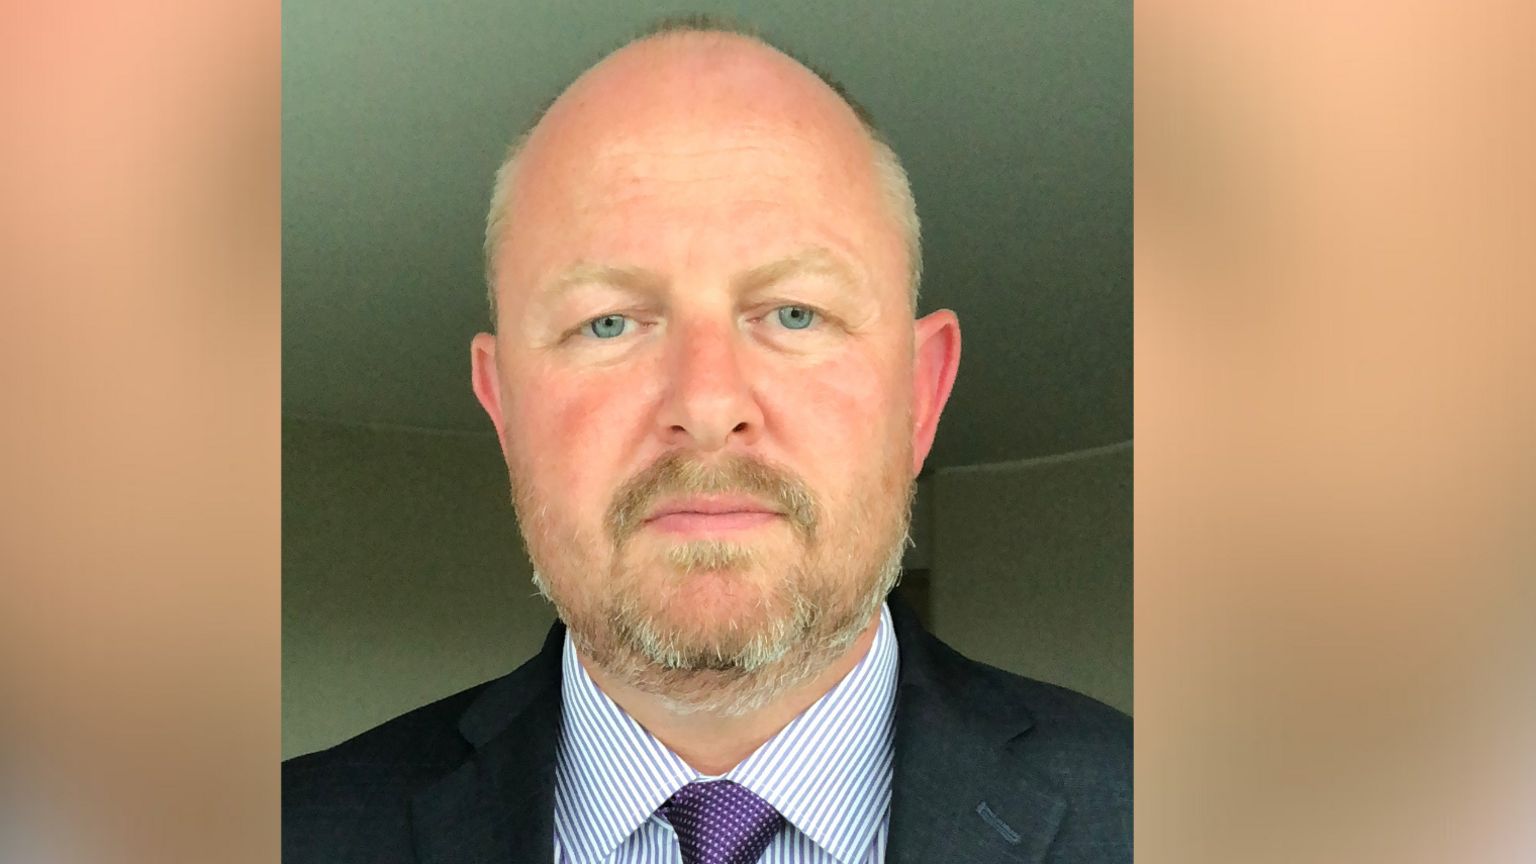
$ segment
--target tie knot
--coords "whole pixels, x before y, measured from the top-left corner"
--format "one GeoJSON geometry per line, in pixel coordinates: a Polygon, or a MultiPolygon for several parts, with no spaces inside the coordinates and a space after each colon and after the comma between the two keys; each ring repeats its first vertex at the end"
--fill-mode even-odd
{"type": "Polygon", "coordinates": [[[783,824],[783,817],[767,802],[744,787],[727,780],[689,783],[677,792],[659,808],[676,831],[685,864],[750,864],[757,861],[783,824]]]}

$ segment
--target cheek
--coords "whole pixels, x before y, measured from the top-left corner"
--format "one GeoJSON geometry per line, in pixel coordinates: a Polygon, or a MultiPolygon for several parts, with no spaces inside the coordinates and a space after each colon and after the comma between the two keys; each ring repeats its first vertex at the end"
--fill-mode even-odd
{"type": "Polygon", "coordinates": [[[903,387],[898,366],[867,354],[852,352],[778,374],[765,390],[764,407],[773,438],[783,444],[792,466],[804,466],[808,481],[839,497],[847,497],[856,486],[872,478],[888,460],[891,450],[903,450],[910,440],[910,424],[905,421],[910,387],[903,387]]]}
{"type": "Polygon", "coordinates": [[[543,497],[543,503],[557,512],[577,512],[581,520],[601,519],[614,491],[633,469],[626,456],[634,452],[644,429],[643,383],[636,375],[607,371],[600,375],[553,371],[522,380],[520,392],[508,419],[523,475],[543,497]]]}

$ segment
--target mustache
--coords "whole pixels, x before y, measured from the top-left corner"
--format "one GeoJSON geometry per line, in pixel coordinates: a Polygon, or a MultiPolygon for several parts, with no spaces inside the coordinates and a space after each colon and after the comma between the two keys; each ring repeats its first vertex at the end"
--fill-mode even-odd
{"type": "Polygon", "coordinates": [[[815,499],[807,485],[791,472],[754,457],[737,454],[706,461],[685,452],[675,451],[665,455],[630,479],[617,491],[606,515],[607,526],[616,543],[621,544],[637,531],[657,501],[666,496],[714,494],[746,494],[769,503],[783,514],[808,543],[814,541],[819,515],[815,499]]]}

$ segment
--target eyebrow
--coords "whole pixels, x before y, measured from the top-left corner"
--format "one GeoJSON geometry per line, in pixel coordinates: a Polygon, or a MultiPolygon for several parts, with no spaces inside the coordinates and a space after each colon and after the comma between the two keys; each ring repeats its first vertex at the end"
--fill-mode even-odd
{"type": "MultiPolygon", "coordinates": [[[[732,285],[738,292],[747,293],[764,289],[789,278],[804,274],[829,275],[848,289],[858,284],[850,267],[840,258],[824,247],[813,246],[773,261],[751,268],[733,277],[732,285]]],[[[540,293],[546,297],[556,297],[575,287],[586,284],[610,285],[619,288],[648,293],[661,293],[669,280],[654,271],[639,267],[606,265],[583,262],[569,268],[550,281],[540,293]]]]}
{"type": "Polygon", "coordinates": [[[627,289],[652,293],[659,293],[666,283],[665,277],[644,268],[594,264],[583,262],[571,267],[550,281],[540,293],[548,297],[558,296],[572,288],[584,284],[604,284],[627,289]]]}
{"type": "Polygon", "coordinates": [[[780,281],[803,274],[814,274],[831,276],[845,288],[852,289],[857,283],[852,271],[843,260],[824,247],[813,246],[772,262],[751,269],[737,276],[733,281],[736,288],[743,293],[764,289],[780,281]]]}

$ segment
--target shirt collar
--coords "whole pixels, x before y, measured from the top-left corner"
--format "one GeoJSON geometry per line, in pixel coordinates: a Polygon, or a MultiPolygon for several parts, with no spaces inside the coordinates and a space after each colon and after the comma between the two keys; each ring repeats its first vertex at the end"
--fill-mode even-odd
{"type": "MultiPolygon", "coordinates": [[[[739,765],[724,775],[768,801],[797,829],[839,862],[855,862],[870,846],[889,805],[898,660],[896,640],[888,608],[882,605],[875,639],[865,657],[839,683],[739,765]]],[[[583,860],[605,860],[679,788],[702,777],[645,730],[601,691],[582,667],[568,634],[563,654],[562,731],[557,763],[556,823],[562,844],[578,849],[583,860]]]]}

